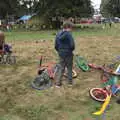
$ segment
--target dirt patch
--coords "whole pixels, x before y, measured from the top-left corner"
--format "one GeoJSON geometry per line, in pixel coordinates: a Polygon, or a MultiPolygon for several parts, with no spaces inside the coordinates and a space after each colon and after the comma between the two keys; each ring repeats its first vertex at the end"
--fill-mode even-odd
{"type": "MultiPolygon", "coordinates": [[[[24,114],[30,114],[29,113],[28,108],[32,110],[32,106],[37,107],[43,105],[49,106],[49,110],[47,112],[51,112],[51,114],[55,115],[53,119],[54,120],[58,118],[59,116],[63,116],[62,117],[63,120],[69,120],[68,115],[71,111],[75,112],[75,110],[79,110],[80,104],[82,108],[89,109],[87,105],[84,105],[89,103],[90,98],[89,97],[89,92],[88,94],[89,89],[93,87],[100,86],[100,73],[99,71],[95,71],[85,72],[80,71],[77,78],[75,80],[75,84],[72,89],[65,86],[63,86],[60,90],[55,88],[50,88],[49,90],[43,91],[37,91],[31,88],[30,84],[31,82],[35,77],[37,73],[37,69],[39,61],[39,58],[41,55],[46,56],[48,61],[56,61],[57,59],[57,55],[54,49],[54,41],[41,41],[43,42],[35,41],[14,41],[13,45],[13,49],[14,53],[17,57],[17,64],[13,66],[3,65],[5,66],[0,66],[0,96],[4,99],[0,99],[0,115],[13,114],[14,112],[18,115],[17,116],[13,116],[14,120],[17,118],[19,120],[29,120],[33,120],[34,116],[34,114],[30,119],[29,116],[27,118],[22,115],[18,112],[17,111],[21,108],[25,109],[27,112],[24,114]],[[63,114],[61,115],[60,109],[61,106],[61,110],[68,111],[68,113],[66,112],[62,112],[63,114]],[[57,117],[55,114],[56,112],[58,115],[57,117]],[[69,111],[67,107],[71,109],[69,111]],[[72,104],[74,104],[73,106],[72,108],[72,104]]],[[[76,38],[76,48],[75,53],[84,57],[88,60],[88,62],[97,64],[102,65],[105,63],[109,63],[112,62],[113,57],[117,55],[119,55],[119,38],[115,37],[84,37],[80,38],[76,38]]]]}

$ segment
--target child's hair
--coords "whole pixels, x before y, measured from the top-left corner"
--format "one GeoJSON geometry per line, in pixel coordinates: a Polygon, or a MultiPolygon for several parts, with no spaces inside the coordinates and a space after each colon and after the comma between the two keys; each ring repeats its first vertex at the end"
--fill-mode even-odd
{"type": "Polygon", "coordinates": [[[63,24],[63,29],[73,28],[74,26],[74,24],[70,21],[65,21],[63,24]]]}

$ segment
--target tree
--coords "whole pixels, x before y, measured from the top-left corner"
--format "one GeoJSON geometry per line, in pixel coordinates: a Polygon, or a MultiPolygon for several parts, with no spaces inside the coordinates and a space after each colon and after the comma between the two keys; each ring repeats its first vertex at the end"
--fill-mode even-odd
{"type": "Polygon", "coordinates": [[[38,2],[38,0],[1,0],[0,3],[0,14],[2,17],[3,18],[4,18],[8,15],[13,15],[13,14],[19,17],[20,16],[24,15],[25,14],[29,14],[33,13],[35,7],[38,2]]]}
{"type": "Polygon", "coordinates": [[[68,0],[39,0],[38,5],[37,5],[35,10],[37,10],[40,14],[44,14],[43,13],[47,16],[63,16],[67,17],[71,16],[72,17],[76,16],[81,17],[88,17],[92,16],[93,12],[93,8],[91,4],[91,1],[89,0],[70,0],[72,1],[68,0]]]}
{"type": "Polygon", "coordinates": [[[60,22],[59,21],[59,18],[62,17],[66,18],[71,17],[91,17],[93,13],[93,6],[91,4],[91,0],[1,0],[0,7],[0,13],[4,18],[6,15],[15,14],[13,15],[21,16],[25,14],[30,14],[35,13],[42,17],[43,19],[44,17],[44,21],[49,24],[49,23],[54,16],[56,19],[56,23],[60,22]]]}
{"type": "Polygon", "coordinates": [[[16,0],[1,0],[0,5],[0,14],[4,19],[7,15],[11,14],[15,14],[18,9],[18,1],[16,0]]]}
{"type": "Polygon", "coordinates": [[[66,17],[64,18],[73,17],[91,17],[93,14],[94,10],[92,5],[91,4],[91,0],[39,0],[39,1],[35,9],[35,12],[39,13],[39,15],[44,17],[47,21],[51,19],[52,17],[56,17],[57,21],[55,22],[57,23],[59,22],[58,17],[66,17]]]}
{"type": "Polygon", "coordinates": [[[103,15],[103,16],[108,17],[120,17],[120,0],[102,0],[101,7],[100,6],[101,12],[103,15]]]}
{"type": "Polygon", "coordinates": [[[30,14],[34,13],[36,7],[39,1],[40,0],[21,0],[19,1],[19,5],[22,11],[22,8],[24,10],[24,14],[30,14]]]}

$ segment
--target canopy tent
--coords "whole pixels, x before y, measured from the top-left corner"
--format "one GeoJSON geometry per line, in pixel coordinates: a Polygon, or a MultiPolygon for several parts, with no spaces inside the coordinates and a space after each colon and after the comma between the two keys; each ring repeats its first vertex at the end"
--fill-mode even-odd
{"type": "Polygon", "coordinates": [[[28,20],[33,16],[29,15],[25,15],[21,17],[20,16],[19,20],[23,20],[24,21],[28,20]]]}

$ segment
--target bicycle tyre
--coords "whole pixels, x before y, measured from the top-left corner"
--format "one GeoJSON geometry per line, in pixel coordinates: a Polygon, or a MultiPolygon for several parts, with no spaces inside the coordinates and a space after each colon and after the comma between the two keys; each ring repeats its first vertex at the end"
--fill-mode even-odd
{"type": "Polygon", "coordinates": [[[85,72],[89,70],[89,67],[86,60],[82,57],[80,56],[76,56],[76,63],[77,67],[81,69],[81,70],[85,72]]]}
{"type": "Polygon", "coordinates": [[[77,72],[74,70],[72,70],[73,76],[72,74],[73,78],[75,78],[77,77],[77,72]]]}
{"type": "Polygon", "coordinates": [[[93,88],[91,89],[90,89],[89,93],[91,97],[95,100],[100,102],[104,102],[108,95],[108,93],[104,90],[101,88],[93,88]]]}
{"type": "Polygon", "coordinates": [[[117,104],[120,104],[120,97],[116,100],[117,104]]]}
{"type": "Polygon", "coordinates": [[[104,72],[103,72],[101,76],[101,81],[104,83],[108,82],[110,78],[110,75],[108,73],[104,72]]]}
{"type": "Polygon", "coordinates": [[[3,58],[4,57],[0,56],[0,64],[3,64],[3,58]]]}
{"type": "Polygon", "coordinates": [[[6,61],[8,64],[16,64],[16,57],[14,56],[7,56],[6,61]]]}
{"type": "Polygon", "coordinates": [[[118,99],[119,97],[120,99],[120,87],[116,90],[115,95],[118,99]]]}
{"type": "Polygon", "coordinates": [[[50,88],[52,85],[52,81],[47,73],[43,72],[42,74],[37,76],[31,84],[32,88],[39,90],[44,90],[50,88]]]}
{"type": "MultiPolygon", "coordinates": [[[[72,77],[75,78],[77,77],[77,72],[74,70],[72,70],[72,77]]],[[[65,73],[64,76],[67,77],[67,73],[65,73]]]]}

